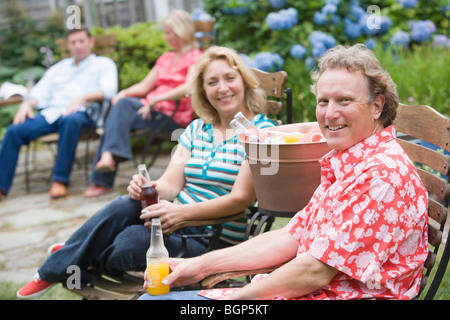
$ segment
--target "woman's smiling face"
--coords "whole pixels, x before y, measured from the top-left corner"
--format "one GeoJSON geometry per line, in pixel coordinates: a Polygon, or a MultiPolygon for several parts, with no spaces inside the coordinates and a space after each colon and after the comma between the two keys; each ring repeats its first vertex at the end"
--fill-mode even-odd
{"type": "Polygon", "coordinates": [[[217,111],[221,117],[224,116],[226,117],[233,116],[244,106],[244,101],[245,91],[243,79],[239,71],[231,67],[226,60],[218,59],[209,63],[204,72],[203,86],[209,101],[217,111]]]}
{"type": "Polygon", "coordinates": [[[384,103],[384,96],[378,96],[370,103],[368,103],[369,98],[368,85],[366,79],[361,71],[355,71],[351,72],[344,68],[327,69],[320,77],[316,86],[316,97],[317,101],[316,112],[316,117],[320,127],[330,147],[339,151],[344,151],[361,141],[382,130],[383,126],[379,120],[384,103]]]}

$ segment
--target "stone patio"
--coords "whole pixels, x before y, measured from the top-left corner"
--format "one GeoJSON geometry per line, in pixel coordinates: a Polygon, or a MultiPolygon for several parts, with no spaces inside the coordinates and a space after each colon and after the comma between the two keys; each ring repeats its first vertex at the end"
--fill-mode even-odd
{"type": "MultiPolygon", "coordinates": [[[[68,189],[68,196],[62,199],[54,200],[50,199],[48,192],[50,185],[48,178],[50,174],[52,159],[52,154],[43,146],[37,150],[36,165],[31,176],[30,193],[26,193],[23,160],[25,154],[21,154],[12,188],[7,198],[0,203],[0,281],[16,283],[22,283],[30,280],[36,272],[37,268],[45,259],[47,255],[47,248],[52,244],[65,241],[68,237],[94,213],[120,194],[125,194],[130,178],[137,170],[134,161],[129,161],[122,163],[116,180],[114,191],[96,198],[86,199],[83,194],[87,186],[84,171],[81,165],[74,164],[71,177],[72,181],[68,189]]],[[[161,155],[150,171],[151,179],[157,179],[163,172],[169,161],[169,155],[161,155]]],[[[77,158],[83,163],[84,146],[79,143],[77,158]]],[[[92,143],[92,154],[97,149],[97,143],[92,143]]]]}

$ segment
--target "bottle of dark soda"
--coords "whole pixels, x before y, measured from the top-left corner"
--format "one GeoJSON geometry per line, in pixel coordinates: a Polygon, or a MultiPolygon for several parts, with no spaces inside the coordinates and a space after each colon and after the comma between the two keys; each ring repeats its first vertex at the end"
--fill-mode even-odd
{"type": "Polygon", "coordinates": [[[142,208],[144,208],[148,206],[159,202],[159,196],[157,191],[151,184],[151,179],[145,164],[139,164],[138,166],[139,174],[147,180],[145,181],[141,187],[142,191],[140,197],[141,204],[142,208]]]}

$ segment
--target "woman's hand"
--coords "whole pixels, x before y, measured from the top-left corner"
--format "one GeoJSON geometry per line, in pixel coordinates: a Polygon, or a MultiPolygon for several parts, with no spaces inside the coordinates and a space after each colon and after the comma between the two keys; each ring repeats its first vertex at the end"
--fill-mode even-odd
{"type": "Polygon", "coordinates": [[[169,228],[183,220],[183,214],[184,210],[182,205],[177,205],[165,200],[161,200],[159,203],[150,205],[142,210],[140,218],[147,221],[143,224],[146,226],[151,226],[151,219],[157,217],[160,219],[163,233],[169,228]]]}
{"type": "Polygon", "coordinates": [[[122,90],[118,92],[111,100],[111,104],[113,105],[117,104],[118,101],[123,98],[126,97],[126,94],[124,90],[122,90]]]}
{"type": "MultiPolygon", "coordinates": [[[[138,174],[134,174],[127,188],[128,193],[130,198],[134,200],[140,200],[140,196],[142,191],[141,187],[144,183],[148,182],[145,178],[138,174]]],[[[153,187],[156,187],[156,182],[152,181],[150,181],[153,187]]]]}
{"type": "Polygon", "coordinates": [[[150,120],[151,118],[151,110],[150,106],[146,105],[144,106],[142,106],[139,110],[138,108],[137,114],[141,115],[142,119],[146,120],[150,120]]]}

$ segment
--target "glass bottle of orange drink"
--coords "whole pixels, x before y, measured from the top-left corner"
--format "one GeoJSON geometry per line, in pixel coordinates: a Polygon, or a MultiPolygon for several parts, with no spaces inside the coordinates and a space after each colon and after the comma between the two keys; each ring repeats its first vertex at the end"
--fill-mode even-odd
{"type": "Polygon", "coordinates": [[[164,245],[161,223],[159,218],[153,218],[152,221],[150,246],[146,254],[147,266],[147,292],[152,295],[161,295],[169,293],[170,289],[170,286],[166,286],[162,284],[162,280],[169,274],[169,266],[168,262],[169,256],[168,252],[164,245]]]}

